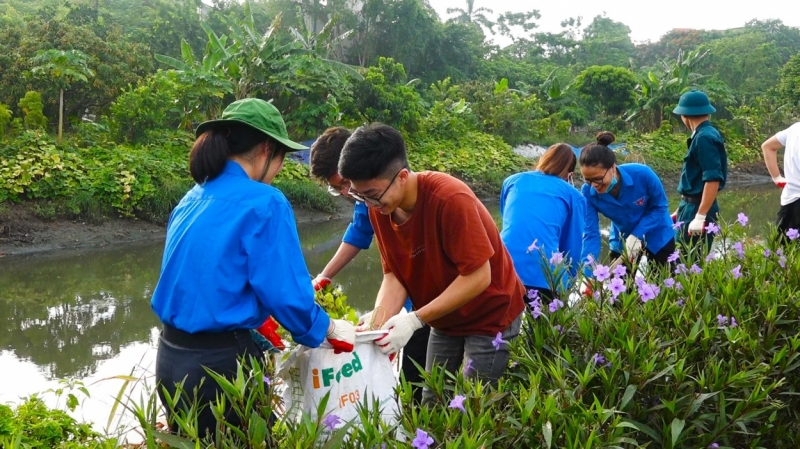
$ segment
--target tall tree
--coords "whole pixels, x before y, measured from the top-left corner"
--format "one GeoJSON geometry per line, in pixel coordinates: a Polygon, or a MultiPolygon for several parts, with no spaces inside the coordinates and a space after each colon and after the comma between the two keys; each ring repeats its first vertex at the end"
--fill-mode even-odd
{"type": "Polygon", "coordinates": [[[466,0],[466,9],[460,8],[447,8],[447,14],[456,14],[456,16],[449,20],[461,23],[476,23],[491,31],[495,24],[486,17],[487,12],[489,14],[493,13],[493,10],[483,7],[475,8],[475,0],[466,0]]]}
{"type": "Polygon", "coordinates": [[[67,51],[51,49],[46,51],[40,51],[31,61],[34,66],[31,72],[35,75],[42,75],[54,83],[59,88],[59,111],[58,134],[58,142],[61,143],[63,132],[64,91],[70,88],[71,84],[78,82],[88,82],[89,78],[94,76],[94,72],[88,67],[89,56],[79,50],[67,50],[67,51]]]}

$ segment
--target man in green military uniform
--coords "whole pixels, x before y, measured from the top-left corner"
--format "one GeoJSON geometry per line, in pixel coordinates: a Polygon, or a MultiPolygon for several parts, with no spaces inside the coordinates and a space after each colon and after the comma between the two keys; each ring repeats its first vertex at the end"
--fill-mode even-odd
{"type": "Polygon", "coordinates": [[[719,210],[717,199],[718,192],[724,188],[727,176],[727,155],[721,133],[709,122],[709,115],[717,111],[710,103],[708,96],[702,92],[693,90],[682,95],[673,113],[680,115],[683,122],[693,133],[687,141],[688,150],[684,162],[678,189],[681,199],[677,212],[676,226],[679,242],[683,241],[691,245],[704,239],[710,249],[714,234],[706,232],[707,223],[716,223],[719,210]]]}

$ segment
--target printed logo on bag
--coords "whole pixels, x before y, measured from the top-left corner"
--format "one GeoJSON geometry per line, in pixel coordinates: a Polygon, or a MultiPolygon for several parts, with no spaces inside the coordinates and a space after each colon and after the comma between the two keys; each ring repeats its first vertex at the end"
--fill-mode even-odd
{"type": "Polygon", "coordinates": [[[645,201],[645,197],[642,197],[634,202],[634,204],[638,206],[642,206],[643,205],[645,201]]]}
{"type": "Polygon", "coordinates": [[[357,353],[353,352],[354,357],[352,362],[344,364],[337,373],[333,368],[325,368],[321,370],[314,368],[312,370],[312,378],[313,386],[316,390],[322,387],[330,387],[333,382],[340,382],[342,377],[348,378],[363,369],[362,365],[357,353]]]}

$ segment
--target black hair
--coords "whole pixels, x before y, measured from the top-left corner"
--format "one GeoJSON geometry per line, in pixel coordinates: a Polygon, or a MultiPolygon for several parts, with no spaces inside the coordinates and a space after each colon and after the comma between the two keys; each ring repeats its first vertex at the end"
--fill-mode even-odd
{"type": "Polygon", "coordinates": [[[311,147],[310,156],[310,169],[312,176],[325,180],[337,174],[338,170],[338,165],[341,153],[347,139],[351,136],[351,132],[347,128],[341,127],[331,127],[326,130],[314,143],[311,147]]]}
{"type": "Polygon", "coordinates": [[[373,123],[358,128],[346,142],[339,159],[338,172],[344,178],[355,181],[362,181],[380,178],[389,178],[402,168],[408,167],[405,144],[401,133],[390,126],[379,123],[373,123]]]}
{"type": "Polygon", "coordinates": [[[596,136],[596,143],[587,145],[582,149],[579,160],[580,165],[590,167],[598,166],[607,169],[616,164],[616,154],[607,146],[615,141],[615,137],[613,133],[606,131],[601,131],[596,136]]]}
{"type": "Polygon", "coordinates": [[[244,123],[230,122],[230,123],[217,125],[199,136],[192,147],[190,155],[190,172],[193,179],[199,184],[216,178],[223,170],[230,156],[246,154],[259,144],[265,141],[269,142],[274,154],[280,151],[285,151],[284,147],[266,134],[244,123]]]}

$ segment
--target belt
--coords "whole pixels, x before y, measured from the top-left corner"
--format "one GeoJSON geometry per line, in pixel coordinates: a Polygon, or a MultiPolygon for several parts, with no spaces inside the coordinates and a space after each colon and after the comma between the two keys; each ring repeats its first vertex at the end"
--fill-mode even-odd
{"type": "Polygon", "coordinates": [[[687,203],[692,204],[698,205],[701,204],[702,198],[702,196],[691,196],[683,195],[682,194],[681,199],[687,203]]]}
{"type": "Polygon", "coordinates": [[[162,332],[162,338],[173,345],[191,349],[214,349],[238,346],[243,341],[252,341],[252,337],[249,330],[238,330],[222,332],[207,332],[189,333],[181,330],[169,325],[164,324],[162,332]],[[246,337],[247,340],[241,340],[246,337]]]}

